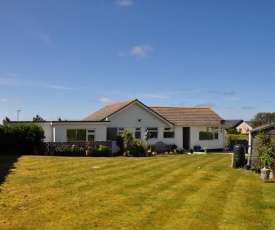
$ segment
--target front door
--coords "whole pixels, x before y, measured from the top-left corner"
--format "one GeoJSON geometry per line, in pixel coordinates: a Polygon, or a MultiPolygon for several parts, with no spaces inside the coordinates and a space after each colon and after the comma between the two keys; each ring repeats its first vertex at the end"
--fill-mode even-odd
{"type": "Polygon", "coordinates": [[[190,148],[190,127],[183,127],[183,148],[187,150],[190,148]]]}

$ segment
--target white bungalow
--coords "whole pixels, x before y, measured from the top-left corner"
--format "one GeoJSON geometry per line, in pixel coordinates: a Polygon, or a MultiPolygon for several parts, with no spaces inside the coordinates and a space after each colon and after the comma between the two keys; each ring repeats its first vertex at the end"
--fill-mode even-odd
{"type": "Polygon", "coordinates": [[[125,129],[132,131],[135,138],[143,140],[145,131],[149,131],[150,135],[149,144],[152,145],[159,141],[169,145],[175,144],[179,148],[189,149],[195,146],[207,147],[213,150],[220,150],[224,149],[224,120],[210,108],[196,108],[174,107],[149,107],[135,99],[108,105],[80,121],[55,121],[33,122],[42,126],[45,132],[45,142],[59,142],[82,141],[103,141],[110,140],[115,141],[118,134],[122,133],[125,129]]]}

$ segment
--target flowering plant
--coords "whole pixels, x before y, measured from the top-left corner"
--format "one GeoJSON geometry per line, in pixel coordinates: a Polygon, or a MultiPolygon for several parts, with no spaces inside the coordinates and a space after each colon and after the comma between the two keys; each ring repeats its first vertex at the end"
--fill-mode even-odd
{"type": "Polygon", "coordinates": [[[204,150],[207,151],[208,151],[208,147],[204,147],[204,150]]]}

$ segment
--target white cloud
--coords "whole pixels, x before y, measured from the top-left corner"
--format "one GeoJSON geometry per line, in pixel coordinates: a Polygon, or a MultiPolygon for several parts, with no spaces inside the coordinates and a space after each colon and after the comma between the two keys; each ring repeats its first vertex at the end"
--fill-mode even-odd
{"type": "Polygon", "coordinates": [[[1,78],[0,79],[0,85],[17,85],[20,83],[16,80],[11,78],[5,77],[1,78]]]}
{"type": "Polygon", "coordinates": [[[110,98],[104,97],[96,99],[97,102],[105,104],[111,104],[117,102],[115,100],[110,98]]]}
{"type": "Polygon", "coordinates": [[[153,50],[154,49],[150,46],[145,44],[145,45],[136,46],[132,48],[131,53],[131,54],[139,59],[142,59],[148,57],[148,56],[153,50]]]}
{"type": "MultiPolygon", "coordinates": [[[[54,85],[41,85],[41,87],[51,88],[55,89],[68,90],[74,90],[74,88],[62,86],[54,85]]],[[[38,84],[37,86],[39,86],[38,84]]]]}
{"type": "Polygon", "coordinates": [[[54,89],[67,90],[74,90],[74,88],[63,86],[58,85],[50,84],[44,82],[34,81],[30,81],[28,82],[22,83],[21,85],[29,87],[33,87],[48,88],[54,89]]]}
{"type": "Polygon", "coordinates": [[[210,103],[202,103],[198,105],[197,105],[193,107],[200,108],[212,108],[216,106],[214,103],[208,102],[210,103]]]}
{"type": "Polygon", "coordinates": [[[73,90],[74,88],[63,86],[58,85],[48,84],[44,82],[32,81],[20,81],[16,79],[9,77],[0,77],[0,85],[18,86],[34,87],[49,88],[56,89],[69,90],[73,90]]]}
{"type": "Polygon", "coordinates": [[[21,98],[0,98],[0,103],[7,103],[12,102],[19,103],[23,101],[21,98]]]}
{"type": "Polygon", "coordinates": [[[134,3],[134,1],[132,0],[118,0],[114,2],[116,3],[115,4],[120,7],[129,7],[133,5],[134,3]]]}

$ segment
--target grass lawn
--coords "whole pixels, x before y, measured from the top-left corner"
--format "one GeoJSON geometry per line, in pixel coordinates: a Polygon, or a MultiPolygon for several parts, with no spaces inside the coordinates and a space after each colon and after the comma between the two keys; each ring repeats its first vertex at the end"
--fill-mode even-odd
{"type": "MultiPolygon", "coordinates": [[[[13,168],[0,185],[0,229],[120,229],[254,229],[275,229],[275,180],[272,179],[269,183],[262,183],[259,175],[242,169],[231,169],[231,154],[194,154],[192,155],[164,155],[145,158],[129,158],[125,157],[103,158],[75,157],[27,156],[20,157],[13,164],[13,168]]],[[[0,156],[0,166],[7,160],[8,156],[0,156]]]]}

